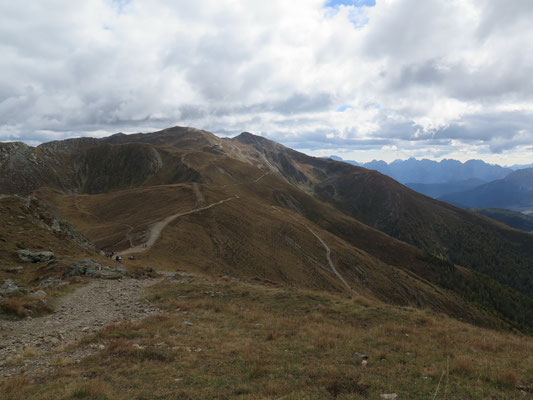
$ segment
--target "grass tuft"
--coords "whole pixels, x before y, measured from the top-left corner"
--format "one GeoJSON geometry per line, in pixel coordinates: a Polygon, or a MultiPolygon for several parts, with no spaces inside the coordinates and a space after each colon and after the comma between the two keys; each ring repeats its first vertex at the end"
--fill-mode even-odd
{"type": "Polygon", "coordinates": [[[9,298],[0,304],[0,311],[5,314],[19,318],[24,318],[30,316],[40,316],[54,312],[54,308],[39,299],[24,296],[26,297],[17,297],[9,298]]]}

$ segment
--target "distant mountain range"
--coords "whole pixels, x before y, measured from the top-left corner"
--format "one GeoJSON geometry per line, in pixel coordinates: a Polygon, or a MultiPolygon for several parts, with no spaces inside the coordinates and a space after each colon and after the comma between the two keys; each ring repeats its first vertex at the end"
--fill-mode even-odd
{"type": "Polygon", "coordinates": [[[378,171],[393,178],[411,189],[430,197],[467,208],[496,208],[513,210],[533,215],[533,168],[528,165],[514,165],[510,167],[505,167],[486,163],[480,160],[469,160],[463,163],[457,160],[447,159],[438,162],[426,159],[419,160],[412,158],[405,160],[397,160],[390,163],[375,160],[367,163],[359,163],[355,161],[344,160],[336,155],[329,158],[336,160],[378,171]]]}
{"type": "Polygon", "coordinates": [[[523,165],[517,164],[507,167],[513,170],[516,170],[529,168],[533,168],[533,163],[529,164],[521,164],[523,165]]]}
{"type": "Polygon", "coordinates": [[[372,169],[389,176],[403,184],[411,183],[424,184],[435,184],[457,182],[467,182],[471,180],[476,180],[481,183],[487,182],[503,178],[513,171],[513,169],[486,163],[481,160],[469,160],[463,163],[459,161],[451,159],[445,159],[438,162],[426,159],[418,160],[414,158],[410,158],[406,160],[396,160],[390,163],[375,160],[365,163],[359,163],[355,161],[345,160],[337,156],[330,156],[329,158],[339,161],[343,161],[354,165],[361,166],[368,169],[372,169]]]}
{"type": "Polygon", "coordinates": [[[533,168],[514,171],[503,179],[496,180],[461,192],[444,195],[440,199],[463,207],[496,208],[504,208],[528,213],[533,213],[533,168]]]}

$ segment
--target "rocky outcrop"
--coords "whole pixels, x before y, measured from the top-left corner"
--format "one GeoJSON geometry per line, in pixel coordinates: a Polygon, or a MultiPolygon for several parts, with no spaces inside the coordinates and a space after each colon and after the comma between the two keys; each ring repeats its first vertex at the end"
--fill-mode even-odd
{"type": "Polygon", "coordinates": [[[98,262],[92,259],[85,259],[69,264],[65,271],[65,277],[81,276],[85,276],[97,278],[112,279],[120,279],[126,275],[126,268],[122,266],[112,267],[103,266],[98,262]]]}
{"type": "Polygon", "coordinates": [[[18,286],[13,280],[9,279],[8,279],[4,281],[4,283],[0,288],[0,295],[9,297],[18,294],[22,294],[27,292],[27,289],[18,286]]]}
{"type": "Polygon", "coordinates": [[[21,194],[26,195],[42,186],[51,186],[59,189],[76,187],[73,171],[70,167],[72,157],[66,153],[62,154],[45,149],[34,148],[19,142],[12,143],[0,143],[0,192],[7,194],[21,194]]]}
{"type": "Polygon", "coordinates": [[[21,250],[17,250],[17,254],[21,262],[26,262],[37,263],[50,261],[54,257],[54,253],[50,251],[39,251],[21,250]]]}
{"type": "Polygon", "coordinates": [[[61,282],[61,280],[49,277],[45,279],[39,283],[39,287],[43,288],[56,285],[56,286],[60,284],[61,282]]]}

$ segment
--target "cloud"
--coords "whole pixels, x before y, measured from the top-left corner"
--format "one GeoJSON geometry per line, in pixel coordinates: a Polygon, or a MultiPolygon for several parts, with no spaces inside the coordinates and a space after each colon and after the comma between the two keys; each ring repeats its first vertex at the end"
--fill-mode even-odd
{"type": "Polygon", "coordinates": [[[384,157],[395,158],[394,151],[403,156],[424,155],[440,157],[465,154],[480,157],[506,156],[505,164],[532,155],[530,130],[533,108],[533,54],[527,50],[533,37],[533,4],[528,0],[508,2],[460,0],[343,0],[247,1],[96,0],[81,3],[62,0],[29,3],[1,2],[0,11],[0,140],[22,140],[32,144],[65,137],[155,130],[173,125],[190,125],[229,136],[245,130],[262,134],[293,147],[314,152],[335,148],[347,151],[373,150],[373,157],[381,151],[384,157]]]}

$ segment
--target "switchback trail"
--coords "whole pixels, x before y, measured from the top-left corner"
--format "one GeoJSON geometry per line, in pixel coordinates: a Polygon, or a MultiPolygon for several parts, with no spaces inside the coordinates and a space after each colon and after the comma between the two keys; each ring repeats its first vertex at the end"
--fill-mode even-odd
{"type": "Polygon", "coordinates": [[[236,196],[225,199],[215,203],[210,204],[206,206],[180,213],[172,215],[168,217],[163,220],[156,223],[151,226],[149,234],[149,238],[145,244],[141,244],[130,248],[120,252],[118,254],[122,256],[132,254],[143,252],[149,248],[156,242],[160,235],[162,230],[171,222],[177,218],[186,215],[202,211],[213,207],[221,204],[228,201],[238,198],[237,194],[236,196]]]}

